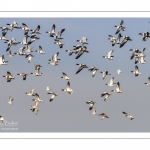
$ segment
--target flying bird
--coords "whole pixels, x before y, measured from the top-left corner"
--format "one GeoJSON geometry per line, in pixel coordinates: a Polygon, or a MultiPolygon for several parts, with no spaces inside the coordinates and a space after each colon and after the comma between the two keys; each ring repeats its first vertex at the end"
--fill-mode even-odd
{"type": "Polygon", "coordinates": [[[107,56],[103,56],[103,58],[105,58],[109,60],[113,60],[114,55],[113,57],[112,54],[114,51],[115,50],[111,50],[110,53],[109,51],[107,56]]]}
{"type": "Polygon", "coordinates": [[[117,30],[115,34],[118,34],[121,30],[124,31],[125,31],[125,27],[123,26],[124,22],[125,21],[121,20],[120,25],[116,26],[118,25],[113,26],[117,28],[117,30]]]}
{"type": "Polygon", "coordinates": [[[90,101],[85,102],[90,105],[89,110],[92,110],[94,105],[96,102],[90,101]]]}
{"type": "Polygon", "coordinates": [[[8,71],[7,70],[7,75],[5,77],[3,74],[3,78],[4,76],[7,80],[7,82],[11,82],[14,78],[15,80],[15,77],[11,75],[12,74],[8,71]]]}
{"type": "Polygon", "coordinates": [[[75,64],[80,66],[76,73],[77,74],[84,68],[89,68],[84,64],[75,64]]]}
{"type": "Polygon", "coordinates": [[[122,90],[120,90],[120,84],[121,83],[117,82],[116,87],[116,89],[111,91],[111,92],[122,93],[122,90]]]}
{"type": "Polygon", "coordinates": [[[131,120],[135,119],[132,117],[134,116],[132,116],[129,114],[125,112],[121,112],[127,116],[125,117],[127,117],[131,120]]]}
{"type": "Polygon", "coordinates": [[[109,71],[103,71],[105,72],[101,72],[99,73],[103,73],[103,81],[107,75],[112,75],[107,72],[109,71]]]}
{"type": "Polygon", "coordinates": [[[67,75],[66,73],[62,72],[63,76],[60,78],[63,78],[67,80],[71,80],[70,79],[67,75]]]}
{"type": "Polygon", "coordinates": [[[101,97],[104,97],[104,101],[106,101],[111,94],[107,92],[103,92],[101,95],[101,97]]]}
{"type": "Polygon", "coordinates": [[[141,73],[139,71],[138,66],[135,66],[135,71],[130,71],[135,74],[135,77],[139,76],[137,75],[141,75],[141,73]]]}
{"type": "Polygon", "coordinates": [[[91,69],[87,69],[92,72],[92,76],[93,78],[96,74],[97,70],[99,70],[99,68],[93,67],[89,68],[91,69]]]}
{"type": "Polygon", "coordinates": [[[9,100],[7,103],[9,104],[13,104],[13,100],[14,100],[10,95],[9,100]]]}
{"type": "Polygon", "coordinates": [[[70,87],[70,82],[68,80],[67,84],[66,89],[62,89],[62,91],[64,91],[68,93],[68,94],[72,94],[73,92],[73,91],[70,87]]]}
{"type": "Polygon", "coordinates": [[[51,94],[50,101],[49,99],[50,102],[54,100],[53,99],[56,97],[54,96],[59,96],[57,94],[53,92],[50,92],[46,94],[51,94]]]}
{"type": "Polygon", "coordinates": [[[104,120],[106,118],[110,118],[104,113],[100,114],[97,115],[102,117],[101,120],[104,120]]]}

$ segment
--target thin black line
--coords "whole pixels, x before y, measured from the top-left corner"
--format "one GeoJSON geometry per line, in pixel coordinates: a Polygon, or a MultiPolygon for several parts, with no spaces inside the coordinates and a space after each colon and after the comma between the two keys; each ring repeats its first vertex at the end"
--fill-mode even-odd
{"type": "Polygon", "coordinates": [[[1,12],[150,12],[150,11],[0,11],[1,12]]]}
{"type": "Polygon", "coordinates": [[[150,139],[150,138],[0,138],[1,139],[150,139]]]}

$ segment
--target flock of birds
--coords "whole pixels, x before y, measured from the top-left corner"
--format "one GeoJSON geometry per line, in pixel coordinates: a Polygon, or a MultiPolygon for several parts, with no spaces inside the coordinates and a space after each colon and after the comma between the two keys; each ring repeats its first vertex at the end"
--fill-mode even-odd
{"type": "MultiPolygon", "coordinates": [[[[0,27],[2,31],[2,35],[0,38],[0,40],[3,40],[7,45],[6,52],[10,52],[7,55],[12,58],[16,55],[23,56],[28,59],[28,63],[32,62],[32,57],[36,57],[32,54],[32,52],[36,52],[40,54],[45,54],[45,53],[40,45],[38,50],[34,50],[30,46],[33,42],[40,39],[39,35],[41,34],[40,30],[40,26],[39,24],[35,30],[31,29],[24,23],[22,23],[23,27],[18,26],[18,25],[15,21],[11,24],[5,24],[10,27],[0,27]],[[12,40],[7,40],[6,37],[7,32],[13,31],[15,29],[19,29],[24,30],[24,38],[22,42],[17,42],[15,38],[10,39],[12,40]],[[13,46],[19,45],[18,44],[24,45],[19,49],[19,52],[11,53],[13,52],[9,49],[13,46]],[[30,31],[31,35],[28,35],[30,31]]],[[[110,40],[112,44],[112,46],[115,46],[115,44],[119,44],[119,47],[122,48],[128,41],[132,41],[132,39],[128,36],[122,36],[121,31],[125,31],[126,28],[123,26],[124,22],[122,19],[120,23],[121,24],[113,26],[117,28],[117,30],[115,34],[119,36],[115,37],[111,35],[108,35],[110,40]],[[122,42],[121,38],[123,38],[122,42]]],[[[70,56],[74,54],[76,55],[75,59],[77,59],[81,57],[84,53],[89,53],[89,50],[87,49],[88,41],[88,40],[85,36],[81,39],[76,41],[80,43],[80,45],[73,46],[73,49],[65,51],[69,53],[69,57],[70,56]]],[[[54,39],[54,44],[58,44],[59,48],[63,48],[64,44],[62,41],[63,40],[62,35],[65,30],[64,28],[57,32],[55,30],[56,27],[54,23],[50,31],[46,31],[46,33],[48,33],[50,37],[54,39]]],[[[129,50],[133,52],[130,58],[131,60],[135,58],[135,64],[139,63],[144,64],[147,62],[143,59],[147,56],[144,53],[145,49],[144,47],[141,51],[137,49],[131,49],[129,50]]],[[[31,106],[30,110],[38,115],[39,109],[38,103],[43,102],[40,97],[38,93],[34,93],[35,88],[30,90],[30,91],[25,93],[26,95],[35,97],[36,98],[32,99],[34,101],[34,105],[31,106]]],[[[80,73],[83,69],[90,68],[88,70],[88,71],[92,72],[92,77],[94,77],[99,69],[100,68],[94,67],[89,68],[85,63],[83,64],[75,64],[79,66],[79,67],[75,74],[76,74],[80,73]]],[[[92,101],[88,101],[85,103],[89,105],[89,111],[93,110],[91,114],[101,116],[101,119],[109,118],[105,113],[97,114],[96,112],[96,108],[94,108],[94,106],[96,102],[92,101]]],[[[61,90],[68,93],[68,94],[72,94],[73,93],[73,89],[71,89],[70,83],[70,79],[67,75],[66,73],[62,72],[62,74],[61,78],[67,80],[67,84],[65,89],[61,90]]],[[[120,82],[114,83],[114,77],[112,77],[110,81],[107,85],[108,86],[112,86],[112,87],[116,85],[116,88],[110,92],[121,93],[123,92],[120,88],[120,82]]],[[[59,63],[61,59],[58,58],[59,54],[59,52],[57,52],[57,53],[53,55],[51,59],[48,60],[48,64],[55,66],[57,66],[59,63]]],[[[31,74],[35,76],[42,76],[42,72],[41,74],[40,69],[42,66],[39,64],[34,64],[35,70],[34,72],[30,73],[31,74]]],[[[52,102],[57,95],[58,97],[58,94],[54,92],[48,92],[51,90],[49,86],[44,90],[46,90],[51,96],[49,101],[52,102]]],[[[6,78],[7,82],[10,82],[16,78],[8,71],[7,70],[7,75],[2,76],[6,78]]],[[[142,40],[145,41],[150,37],[150,33],[148,32],[143,32],[145,33],[140,33],[138,34],[142,36],[142,40]]],[[[108,92],[103,92],[100,97],[104,97],[104,101],[105,101],[113,94],[108,92]]],[[[112,55],[114,51],[115,50],[111,50],[108,54],[107,56],[103,56],[103,58],[110,60],[114,60],[112,55]]],[[[0,58],[0,65],[7,65],[8,63],[9,62],[5,60],[5,58],[3,54],[0,58]]],[[[136,65],[134,71],[130,71],[136,75],[137,76],[141,74],[137,65],[136,65]]],[[[103,80],[105,79],[107,75],[112,75],[107,71],[101,71],[103,80]]],[[[22,76],[23,80],[27,80],[28,73],[20,73],[16,74],[22,76]]],[[[127,113],[123,111],[122,113],[131,120],[135,119],[134,118],[134,117],[127,113]]],[[[8,104],[12,105],[14,100],[10,95],[9,99],[8,104]]],[[[0,121],[5,122],[4,116],[0,116],[0,121]]],[[[150,86],[150,77],[148,77],[148,83],[144,83],[150,86]]],[[[119,74],[123,72],[119,69],[115,71],[119,74]]]]}

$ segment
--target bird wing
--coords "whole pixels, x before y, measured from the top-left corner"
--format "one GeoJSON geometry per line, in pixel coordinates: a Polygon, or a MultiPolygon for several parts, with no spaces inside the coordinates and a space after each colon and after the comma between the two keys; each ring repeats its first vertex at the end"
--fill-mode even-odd
{"type": "Polygon", "coordinates": [[[51,31],[51,33],[55,33],[55,24],[53,24],[51,31]]]}
{"type": "Polygon", "coordinates": [[[79,51],[78,54],[75,59],[77,59],[85,52],[83,51],[79,51]]]}
{"type": "Polygon", "coordinates": [[[26,80],[26,75],[27,74],[23,75],[23,80],[26,80]]]}
{"type": "Polygon", "coordinates": [[[121,83],[117,82],[116,89],[118,92],[120,89],[120,84],[121,83]]]}
{"type": "Polygon", "coordinates": [[[39,50],[42,51],[43,51],[41,46],[39,46],[39,50]]]}
{"type": "Polygon", "coordinates": [[[34,90],[35,89],[31,89],[29,93],[32,94],[33,94],[34,90]]]}
{"type": "Polygon", "coordinates": [[[92,73],[92,77],[94,77],[97,71],[98,70],[94,70],[92,73]]]}
{"type": "Polygon", "coordinates": [[[76,73],[77,75],[84,67],[84,66],[80,66],[76,73]]]}
{"type": "Polygon", "coordinates": [[[28,26],[24,23],[21,24],[26,28],[28,28],[28,26]]]}
{"type": "Polygon", "coordinates": [[[120,45],[120,48],[124,46],[124,45],[127,41],[125,38],[120,45]]]}
{"type": "Polygon", "coordinates": [[[58,33],[58,35],[57,33],[58,37],[61,37],[62,33],[66,30],[65,29],[61,29],[58,33]]]}
{"type": "Polygon", "coordinates": [[[148,82],[150,85],[150,77],[148,77],[148,82]]]}
{"type": "Polygon", "coordinates": [[[10,72],[8,71],[7,70],[7,75],[10,76],[12,76],[10,72]]]}
{"type": "Polygon", "coordinates": [[[122,19],[120,25],[123,25],[124,21],[122,19]]]}
{"type": "Polygon", "coordinates": [[[65,87],[70,88],[70,82],[68,80],[67,85],[67,86],[65,87]]]}
{"type": "Polygon", "coordinates": [[[112,77],[110,81],[110,85],[113,85],[114,77],[112,77]]]}
{"type": "Polygon", "coordinates": [[[40,29],[40,25],[38,25],[36,29],[36,31],[39,31],[40,29]]]}
{"type": "Polygon", "coordinates": [[[111,55],[114,51],[115,50],[110,50],[112,51],[108,52],[108,57],[112,56],[111,55]]]}

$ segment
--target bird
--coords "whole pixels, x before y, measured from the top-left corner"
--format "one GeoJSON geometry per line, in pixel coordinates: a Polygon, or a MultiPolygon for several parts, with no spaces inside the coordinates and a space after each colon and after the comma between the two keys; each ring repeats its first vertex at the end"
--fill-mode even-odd
{"type": "Polygon", "coordinates": [[[5,61],[5,58],[3,54],[1,58],[0,56],[0,65],[8,65],[8,61],[5,61]]]}
{"type": "Polygon", "coordinates": [[[39,40],[41,38],[39,37],[35,34],[31,34],[30,39],[31,40],[39,40]]]}
{"type": "Polygon", "coordinates": [[[140,57],[139,63],[144,64],[146,64],[146,60],[145,62],[144,57],[140,57]]]}
{"type": "Polygon", "coordinates": [[[22,23],[23,27],[22,29],[24,30],[24,35],[27,35],[29,31],[33,31],[29,28],[28,27],[25,23],[22,23]]]}
{"type": "Polygon", "coordinates": [[[117,71],[117,74],[119,74],[123,72],[119,69],[115,71],[117,71]]]}
{"type": "Polygon", "coordinates": [[[60,48],[63,48],[64,45],[66,45],[59,40],[58,40],[54,42],[54,44],[58,44],[60,48]]]}
{"type": "Polygon", "coordinates": [[[139,71],[138,66],[135,66],[135,71],[130,71],[133,72],[135,75],[136,78],[138,75],[142,75],[141,74],[139,71]]]}
{"type": "Polygon", "coordinates": [[[35,56],[30,53],[28,54],[26,54],[25,58],[28,58],[28,63],[30,63],[32,58],[33,57],[35,56]]]}
{"type": "Polygon", "coordinates": [[[145,84],[149,86],[150,86],[150,77],[148,77],[148,83],[143,83],[145,84]]]}
{"type": "Polygon", "coordinates": [[[103,71],[105,72],[101,72],[99,73],[103,73],[103,81],[107,75],[112,75],[107,72],[109,71],[103,71]]]}
{"type": "Polygon", "coordinates": [[[103,56],[103,58],[105,58],[109,60],[113,60],[114,55],[113,57],[112,54],[114,51],[115,50],[111,50],[110,53],[109,51],[107,56],[103,56]]]}
{"type": "Polygon", "coordinates": [[[37,33],[35,34],[42,34],[38,31],[40,30],[40,26],[39,24],[35,30],[32,30],[31,34],[37,33]]]}
{"type": "Polygon", "coordinates": [[[55,33],[55,27],[56,27],[54,23],[50,31],[49,32],[47,31],[45,32],[50,34],[50,37],[54,37],[55,33]]]}
{"type": "Polygon", "coordinates": [[[120,44],[120,38],[122,37],[121,33],[117,35],[119,36],[116,38],[111,35],[107,35],[110,37],[108,39],[112,42],[112,46],[114,46],[116,44],[120,44]]]}
{"type": "Polygon", "coordinates": [[[125,112],[121,112],[127,116],[125,117],[127,117],[131,120],[135,119],[132,117],[134,116],[132,116],[129,114],[125,112]]]}
{"type": "Polygon", "coordinates": [[[104,97],[104,101],[106,101],[111,94],[107,92],[103,92],[101,95],[101,97],[104,97]]]}
{"type": "Polygon", "coordinates": [[[82,45],[83,46],[85,44],[90,44],[86,41],[89,40],[85,37],[84,36],[81,40],[77,40],[78,43],[79,41],[82,45]]]}
{"type": "Polygon", "coordinates": [[[19,27],[17,23],[15,21],[11,24],[7,23],[6,25],[9,25],[11,28],[10,27],[11,31],[15,28],[20,29],[23,27],[19,27]]]}
{"type": "Polygon", "coordinates": [[[22,42],[19,44],[26,45],[27,45],[27,41],[28,37],[31,37],[27,35],[24,36],[26,37],[24,37],[22,42]]]}
{"type": "Polygon", "coordinates": [[[113,76],[108,84],[104,84],[110,86],[115,86],[113,85],[117,83],[114,83],[114,78],[113,76]]]}
{"type": "Polygon", "coordinates": [[[43,67],[39,64],[34,64],[35,68],[35,71],[39,72],[41,67],[43,67]]]}
{"type": "Polygon", "coordinates": [[[77,74],[84,68],[89,68],[84,64],[75,64],[80,66],[76,73],[77,74]]]}
{"type": "Polygon", "coordinates": [[[26,52],[29,53],[34,52],[32,49],[35,47],[30,48],[30,45],[27,45],[27,47],[26,52]]]}
{"type": "Polygon", "coordinates": [[[88,51],[86,46],[82,46],[84,47],[80,47],[80,48],[76,50],[75,54],[77,54],[76,58],[74,59],[78,59],[84,52],[89,53],[89,49],[88,51]]]}
{"type": "Polygon", "coordinates": [[[29,74],[23,73],[19,73],[16,75],[19,75],[23,77],[23,80],[26,80],[26,76],[29,74]]]}
{"type": "Polygon", "coordinates": [[[137,34],[142,36],[142,40],[145,41],[150,37],[150,33],[145,31],[144,33],[141,33],[137,34]]]}
{"type": "Polygon", "coordinates": [[[25,47],[21,47],[19,50],[19,52],[16,52],[13,54],[17,54],[21,56],[26,56],[27,54],[25,52],[25,48],[27,47],[23,46],[25,47]]]}
{"type": "Polygon", "coordinates": [[[22,42],[17,42],[15,38],[10,39],[12,40],[5,40],[4,44],[5,43],[9,43],[8,44],[6,51],[6,52],[10,50],[9,49],[12,47],[10,46],[15,46],[20,43],[22,42]]]}
{"type": "Polygon", "coordinates": [[[106,118],[110,118],[104,113],[100,114],[98,114],[98,116],[102,116],[101,120],[104,120],[106,118]]]}
{"type": "Polygon", "coordinates": [[[67,50],[65,51],[69,53],[69,57],[70,56],[74,53],[76,53],[72,50],[67,50]]]}
{"type": "Polygon", "coordinates": [[[118,25],[113,26],[117,28],[117,30],[115,34],[118,34],[121,30],[124,31],[125,31],[125,27],[123,26],[124,22],[125,21],[121,20],[120,25],[116,26],[118,25]]]}
{"type": "Polygon", "coordinates": [[[2,31],[2,37],[1,35],[0,40],[6,40],[6,37],[5,37],[7,33],[8,29],[6,29],[2,31]]]}
{"type": "Polygon", "coordinates": [[[59,54],[59,52],[58,52],[52,56],[52,60],[49,59],[50,62],[47,63],[50,64],[54,66],[58,65],[59,60],[62,60],[57,58],[59,54]]]}
{"type": "Polygon", "coordinates": [[[120,90],[120,83],[118,82],[117,81],[116,88],[115,90],[111,90],[111,92],[122,93],[122,90],[120,90]]]}
{"type": "Polygon", "coordinates": [[[29,96],[35,96],[34,91],[36,89],[31,89],[28,94],[28,92],[24,93],[27,94],[29,96]]]}
{"type": "Polygon", "coordinates": [[[2,123],[5,122],[4,118],[1,116],[0,115],[0,120],[2,123]]]}
{"type": "Polygon", "coordinates": [[[60,32],[59,30],[57,34],[55,31],[54,37],[55,41],[59,40],[58,41],[61,39],[64,39],[62,38],[61,37],[62,33],[66,30],[64,29],[66,28],[60,30],[60,32]]]}
{"type": "Polygon", "coordinates": [[[124,46],[126,42],[127,44],[127,41],[132,41],[132,39],[128,36],[123,36],[123,40],[120,44],[120,48],[124,46]]]}
{"type": "Polygon", "coordinates": [[[70,87],[70,82],[68,80],[67,84],[66,89],[62,89],[62,91],[64,91],[68,93],[68,94],[72,94],[73,92],[73,91],[70,87]]]}
{"type": "Polygon", "coordinates": [[[50,101],[54,101],[52,100],[56,97],[54,96],[59,96],[57,94],[53,92],[50,92],[46,94],[51,94],[51,97],[49,101],[52,102],[50,101]]]}
{"type": "Polygon", "coordinates": [[[96,102],[90,101],[85,102],[90,105],[89,110],[92,110],[94,105],[96,102]]]}
{"type": "Polygon", "coordinates": [[[14,79],[16,78],[14,77],[13,77],[9,71],[7,71],[7,75],[6,76],[2,75],[4,76],[2,77],[6,77],[7,81],[7,82],[11,82],[13,78],[14,79]]]}
{"type": "Polygon", "coordinates": [[[46,88],[46,91],[49,91],[50,89],[48,85],[46,88]]]}
{"type": "Polygon", "coordinates": [[[42,73],[38,72],[40,71],[36,71],[32,73],[29,73],[35,76],[42,76],[42,73]]]}
{"type": "Polygon", "coordinates": [[[92,72],[92,76],[93,78],[96,74],[97,70],[99,70],[99,68],[93,67],[89,68],[91,69],[87,69],[92,72]]]}
{"type": "Polygon", "coordinates": [[[96,113],[96,108],[94,108],[92,113],[90,114],[94,115],[98,115],[96,113]]]}
{"type": "Polygon", "coordinates": [[[36,93],[33,95],[37,98],[35,98],[35,102],[43,102],[43,100],[41,100],[39,95],[40,94],[36,93]]]}
{"type": "Polygon", "coordinates": [[[7,103],[9,104],[13,104],[13,99],[14,101],[13,97],[12,99],[10,95],[9,100],[7,103]]]}
{"type": "Polygon", "coordinates": [[[63,78],[67,80],[71,80],[70,79],[67,75],[66,73],[62,72],[63,76],[60,78],[63,78]]]}
{"type": "Polygon", "coordinates": [[[12,58],[16,55],[14,54],[12,54],[11,49],[8,54],[5,56],[8,56],[12,58]]]}
{"type": "Polygon", "coordinates": [[[35,101],[35,104],[32,106],[31,107],[30,111],[31,109],[33,113],[35,110],[36,114],[36,116],[39,110],[38,103],[38,101],[35,101]]]}
{"type": "Polygon", "coordinates": [[[35,50],[35,52],[38,52],[40,54],[45,54],[45,52],[43,50],[41,46],[39,46],[39,50],[35,50]]]}

